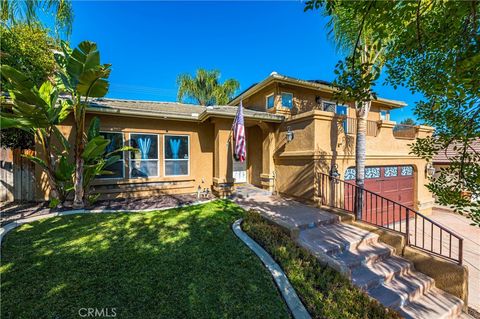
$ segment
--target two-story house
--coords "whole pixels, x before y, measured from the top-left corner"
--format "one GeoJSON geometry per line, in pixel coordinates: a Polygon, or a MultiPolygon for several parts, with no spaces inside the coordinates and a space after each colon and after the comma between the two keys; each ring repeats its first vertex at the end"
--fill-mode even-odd
{"type": "MultiPolygon", "coordinates": [[[[304,81],[273,73],[263,81],[250,87],[235,98],[226,106],[215,106],[209,107],[171,102],[157,102],[133,100],[99,99],[92,102],[87,111],[87,123],[95,116],[100,117],[102,133],[111,140],[111,150],[123,145],[129,145],[138,148],[140,152],[124,152],[121,159],[109,168],[114,174],[99,177],[94,183],[94,191],[107,198],[153,196],[168,193],[193,193],[207,188],[219,195],[231,195],[236,183],[249,183],[268,190],[310,201],[318,200],[318,173],[330,173],[334,168],[341,174],[341,178],[353,182],[355,178],[355,110],[348,105],[338,105],[332,98],[333,87],[328,83],[320,81],[304,81]],[[247,141],[247,158],[245,163],[236,162],[232,155],[231,128],[240,100],[243,101],[247,141]]],[[[426,182],[426,162],[410,154],[409,144],[416,136],[426,136],[432,132],[432,128],[422,126],[410,127],[398,127],[390,119],[389,111],[406,105],[401,102],[380,98],[373,102],[368,121],[366,187],[385,196],[427,213],[431,210],[432,196],[424,186],[426,182]]],[[[37,199],[48,198],[48,184],[45,175],[37,169],[37,199]]],[[[73,142],[73,122],[70,117],[61,127],[62,132],[73,142]]]]}

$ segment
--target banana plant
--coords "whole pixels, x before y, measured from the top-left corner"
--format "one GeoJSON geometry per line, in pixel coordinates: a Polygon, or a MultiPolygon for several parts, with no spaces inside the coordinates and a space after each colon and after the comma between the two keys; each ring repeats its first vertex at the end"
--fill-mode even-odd
{"type": "Polygon", "coordinates": [[[83,186],[85,193],[85,197],[87,201],[91,202],[98,197],[98,194],[91,194],[91,185],[93,181],[97,176],[102,175],[113,174],[107,168],[122,158],[118,154],[125,151],[138,151],[137,149],[127,146],[122,147],[107,153],[107,148],[110,142],[110,140],[100,135],[100,122],[98,117],[94,117],[90,124],[87,135],[87,140],[82,156],[84,161],[83,182],[83,186]]]}
{"type": "Polygon", "coordinates": [[[28,155],[23,155],[40,166],[47,175],[51,191],[51,198],[63,202],[70,191],[73,169],[67,160],[67,150],[71,147],[57,126],[66,119],[70,112],[71,106],[68,101],[59,99],[59,93],[55,85],[49,82],[44,82],[39,89],[21,72],[7,65],[1,65],[0,72],[3,80],[8,81],[13,89],[8,92],[12,102],[8,108],[12,112],[7,112],[2,108],[0,115],[0,128],[5,129],[15,127],[33,133],[38,144],[45,155],[44,159],[36,156],[28,155]],[[59,148],[54,144],[60,144],[59,148]]]}
{"type": "Polygon", "coordinates": [[[85,192],[84,188],[85,182],[84,171],[85,159],[83,156],[87,140],[85,132],[85,114],[90,98],[103,97],[107,94],[109,87],[108,78],[110,74],[110,64],[100,64],[100,54],[95,43],[88,41],[83,41],[72,51],[64,41],[61,45],[62,49],[62,54],[56,54],[55,57],[60,67],[60,71],[58,73],[63,91],[68,94],[68,98],[73,110],[75,126],[75,143],[74,147],[75,155],[74,201],[74,207],[83,207],[85,203],[85,192]]]}

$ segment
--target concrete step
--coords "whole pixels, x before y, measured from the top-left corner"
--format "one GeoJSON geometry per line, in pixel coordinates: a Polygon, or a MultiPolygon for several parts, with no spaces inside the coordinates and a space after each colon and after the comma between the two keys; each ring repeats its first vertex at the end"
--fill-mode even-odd
{"type": "Polygon", "coordinates": [[[426,275],[416,272],[412,272],[402,276],[394,277],[390,280],[376,287],[367,290],[367,293],[385,306],[397,309],[405,305],[406,302],[413,301],[418,299],[431,288],[434,286],[434,280],[426,275]]]}
{"type": "Polygon", "coordinates": [[[430,318],[441,319],[456,318],[462,314],[463,301],[458,298],[446,293],[438,288],[432,287],[429,291],[420,298],[411,302],[407,302],[404,306],[399,309],[400,314],[407,319],[432,319],[430,318]]]}
{"type": "Polygon", "coordinates": [[[349,225],[338,223],[333,224],[311,228],[300,231],[299,240],[309,244],[308,246],[317,251],[329,255],[333,255],[341,253],[348,250],[353,251],[362,246],[378,243],[378,235],[372,233],[349,225]]]}
{"type": "Polygon", "coordinates": [[[412,263],[402,258],[395,256],[389,256],[391,257],[382,259],[370,264],[363,264],[360,266],[353,268],[351,272],[352,283],[356,286],[364,290],[371,289],[391,280],[396,276],[406,275],[411,271],[413,267],[412,263]]]}
{"type": "Polygon", "coordinates": [[[331,256],[331,258],[347,268],[350,269],[349,273],[354,269],[363,265],[367,266],[383,260],[393,255],[394,249],[387,245],[378,242],[371,245],[359,245],[356,249],[350,250],[345,250],[342,252],[331,256]]]}

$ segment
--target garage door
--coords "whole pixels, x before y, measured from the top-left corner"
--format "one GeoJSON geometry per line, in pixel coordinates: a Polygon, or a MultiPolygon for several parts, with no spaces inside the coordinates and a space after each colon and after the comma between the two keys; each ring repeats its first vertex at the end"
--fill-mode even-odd
{"type": "MultiPolygon", "coordinates": [[[[414,209],[414,185],[413,166],[408,166],[396,165],[394,166],[369,166],[365,168],[365,189],[408,207],[414,209]]],[[[380,218],[384,217],[382,224],[390,223],[394,221],[404,220],[406,212],[399,207],[385,204],[383,206],[381,201],[370,203],[371,198],[368,195],[364,207],[365,216],[362,218],[369,222],[377,223],[380,218]]],[[[345,173],[345,180],[351,183],[355,184],[355,168],[348,168],[345,173]]],[[[353,197],[353,193],[346,194],[346,197],[353,197]]],[[[344,199],[348,202],[348,198],[344,199]]]]}

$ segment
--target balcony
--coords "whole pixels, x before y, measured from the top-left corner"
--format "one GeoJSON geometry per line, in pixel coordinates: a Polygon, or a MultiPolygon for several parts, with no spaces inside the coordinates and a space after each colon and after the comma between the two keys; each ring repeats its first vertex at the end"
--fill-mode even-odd
{"type": "MultiPolygon", "coordinates": [[[[344,123],[344,130],[345,128],[347,134],[356,134],[357,120],[356,118],[347,117],[346,120],[346,126],[344,123]]],[[[375,121],[367,120],[367,130],[366,135],[368,136],[372,136],[374,137],[378,135],[378,125],[377,121],[375,121]]]]}
{"type": "Polygon", "coordinates": [[[395,138],[402,139],[415,139],[417,135],[417,127],[415,126],[400,124],[396,124],[393,129],[393,134],[395,138]]]}

